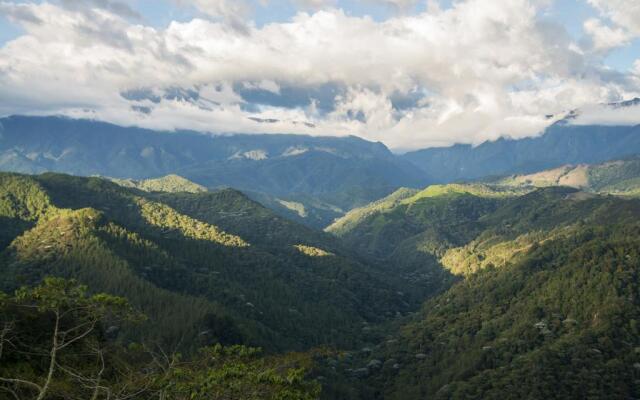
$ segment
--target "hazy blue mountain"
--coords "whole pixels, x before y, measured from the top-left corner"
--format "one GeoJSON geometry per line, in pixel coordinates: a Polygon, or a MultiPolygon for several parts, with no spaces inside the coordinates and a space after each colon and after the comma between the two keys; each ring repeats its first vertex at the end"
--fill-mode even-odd
{"type": "Polygon", "coordinates": [[[396,157],[382,143],[373,143],[354,137],[315,137],[300,135],[234,135],[214,136],[185,131],[175,132],[160,132],[132,127],[125,127],[89,120],[77,120],[60,117],[35,117],[13,116],[0,119],[0,170],[29,173],[52,171],[83,175],[99,175],[117,178],[144,179],[176,174],[209,188],[230,186],[240,190],[265,193],[273,196],[284,197],[289,201],[310,196],[337,209],[349,209],[387,195],[400,186],[424,185],[423,174],[409,163],[396,157]]]}
{"type": "Polygon", "coordinates": [[[530,173],[561,166],[566,164],[595,163],[621,158],[640,153],[640,126],[573,126],[563,120],[551,126],[539,137],[516,140],[504,139],[484,143],[476,147],[461,144],[443,148],[431,148],[407,153],[403,157],[424,171],[432,182],[446,183],[455,181],[470,180],[491,176],[530,173]]]}
{"type": "Polygon", "coordinates": [[[302,135],[206,135],[190,131],[161,132],[88,120],[76,120],[60,117],[36,117],[14,116],[0,119],[0,170],[30,173],[52,171],[83,175],[98,175],[127,179],[141,180],[175,174],[208,188],[232,187],[245,192],[282,215],[315,227],[323,227],[350,210],[389,195],[401,187],[417,188],[432,183],[443,183],[517,174],[526,174],[569,164],[598,163],[640,153],[640,126],[573,126],[566,119],[552,125],[542,136],[518,140],[501,139],[476,146],[464,145],[420,150],[402,155],[393,155],[382,143],[374,143],[355,137],[314,137],[302,135]]]}

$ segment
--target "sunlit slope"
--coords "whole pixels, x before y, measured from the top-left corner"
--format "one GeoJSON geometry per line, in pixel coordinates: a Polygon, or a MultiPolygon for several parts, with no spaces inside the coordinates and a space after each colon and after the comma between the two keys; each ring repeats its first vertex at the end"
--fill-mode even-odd
{"type": "Polygon", "coordinates": [[[606,194],[633,196],[640,194],[640,158],[635,157],[622,160],[611,161],[600,164],[591,164],[569,165],[528,175],[514,175],[492,182],[500,186],[513,187],[536,187],[565,186],[579,188],[590,192],[606,194]]]}
{"type": "Polygon", "coordinates": [[[183,313],[169,311],[164,324],[180,326],[181,330],[161,329],[170,341],[188,332],[192,344],[203,337],[193,338],[201,333],[227,331],[231,337],[273,348],[299,348],[332,343],[348,346],[358,342],[363,323],[379,321],[397,312],[406,313],[418,300],[397,292],[407,283],[384,277],[381,271],[357,261],[334,238],[283,219],[234,190],[200,193],[149,193],[122,187],[101,178],[82,178],[56,174],[29,176],[2,174],[1,216],[3,285],[7,288],[37,281],[47,274],[74,277],[89,284],[93,290],[111,292],[131,298],[135,305],[157,317],[172,296],[185,308],[183,313]]]}
{"type": "Polygon", "coordinates": [[[345,385],[360,387],[366,398],[404,399],[423,398],[447,399],[588,398],[634,398],[638,396],[640,371],[640,339],[637,323],[640,313],[638,277],[640,265],[640,200],[625,197],[587,193],[569,187],[523,188],[496,188],[489,185],[455,185],[430,187],[383,210],[375,210],[341,235],[343,239],[374,257],[384,259],[391,273],[398,273],[432,288],[437,295],[424,303],[422,310],[382,341],[371,354],[360,356],[349,371],[342,372],[348,379],[345,385]]]}
{"type": "Polygon", "coordinates": [[[554,399],[577,398],[636,398],[639,393],[640,334],[638,330],[639,304],[640,227],[633,223],[580,226],[568,235],[560,233],[530,241],[519,248],[517,257],[506,257],[505,261],[478,270],[446,292],[425,304],[421,313],[404,327],[393,343],[386,348],[386,357],[394,359],[400,369],[377,377],[386,381],[385,398],[394,399],[419,398],[453,399],[474,398],[492,399],[543,398],[554,399]]]}

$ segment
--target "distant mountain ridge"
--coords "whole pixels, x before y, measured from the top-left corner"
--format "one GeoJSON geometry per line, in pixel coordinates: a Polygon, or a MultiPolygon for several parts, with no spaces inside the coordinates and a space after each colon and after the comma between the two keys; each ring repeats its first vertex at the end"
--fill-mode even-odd
{"type": "Polygon", "coordinates": [[[571,125],[564,119],[548,128],[542,136],[517,140],[503,138],[490,142],[485,142],[477,146],[459,144],[444,148],[432,148],[410,152],[401,157],[420,168],[431,182],[442,183],[473,180],[493,176],[499,176],[515,174],[526,174],[557,167],[567,164],[596,163],[627,157],[640,153],[640,126],[585,126],[571,125]]]}
{"type": "Polygon", "coordinates": [[[408,162],[400,159],[390,152],[383,144],[370,142],[356,137],[315,137],[300,135],[209,135],[186,131],[161,132],[88,120],[77,120],[61,117],[37,117],[13,116],[0,119],[0,170],[25,173],[60,172],[86,176],[97,175],[125,179],[141,180],[175,174],[208,188],[231,187],[241,190],[267,194],[291,202],[310,196],[337,209],[349,209],[387,195],[400,186],[424,186],[423,174],[408,162]]]}
{"type": "MultiPolygon", "coordinates": [[[[549,127],[541,136],[517,140],[501,139],[476,146],[458,144],[447,148],[432,148],[396,155],[383,145],[355,137],[316,137],[301,135],[208,135],[189,131],[161,132],[88,120],[76,120],[63,117],[39,117],[13,116],[0,119],[0,170],[25,173],[60,172],[86,176],[96,175],[135,180],[154,179],[168,175],[177,175],[207,189],[231,187],[242,191],[286,217],[317,228],[324,228],[348,211],[389,195],[401,187],[418,188],[431,184],[475,180],[519,174],[528,174],[571,164],[598,163],[640,154],[640,126],[576,126],[569,122],[575,113],[549,127]]],[[[635,101],[614,105],[625,108],[635,106],[635,101]]]]}

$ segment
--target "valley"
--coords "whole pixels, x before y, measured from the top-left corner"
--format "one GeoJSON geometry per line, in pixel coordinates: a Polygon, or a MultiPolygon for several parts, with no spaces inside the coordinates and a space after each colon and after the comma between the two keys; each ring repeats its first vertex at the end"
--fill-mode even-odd
{"type": "MultiPolygon", "coordinates": [[[[38,348],[48,341],[21,327],[26,318],[47,328],[49,311],[33,314],[17,311],[41,301],[35,294],[9,296],[27,289],[53,291],[67,301],[92,302],[115,296],[108,307],[127,303],[129,317],[116,324],[110,310],[86,346],[109,346],[113,353],[106,385],[140,391],[140,398],[154,398],[159,392],[176,399],[207,381],[237,397],[239,388],[253,388],[260,398],[286,394],[292,399],[410,399],[517,398],[531,395],[535,398],[625,398],[639,395],[640,355],[638,263],[640,207],[638,159],[632,157],[595,164],[566,165],[529,174],[513,174],[467,182],[386,188],[379,199],[358,207],[333,208],[332,222],[324,227],[329,217],[316,215],[316,223],[300,220],[312,210],[302,203],[278,200],[298,217],[278,211],[270,194],[207,186],[174,173],[156,178],[83,177],[56,172],[36,174],[0,172],[0,255],[3,320],[6,331],[38,348]],[[149,367],[159,355],[184,358],[184,364],[149,367]],[[142,374],[122,373],[117,364],[145,370],[142,374]],[[219,365],[202,358],[202,352],[215,351],[219,365]],[[215,375],[225,369],[243,367],[240,375],[215,375]],[[256,381],[252,373],[273,374],[268,382],[256,381]],[[298,373],[296,380],[283,380],[281,373],[298,373]],[[73,285],[84,285],[80,296],[73,285]]],[[[15,376],[23,368],[22,359],[8,349],[11,358],[0,368],[0,376],[15,376]]],[[[56,375],[60,393],[77,378],[62,371],[56,375]]],[[[308,195],[318,209],[335,207],[308,195]]],[[[30,388],[8,384],[23,395],[33,392],[30,388]]],[[[82,373],[96,374],[92,365],[85,365],[82,373]]],[[[75,356],[71,351],[62,359],[72,363],[75,356]]],[[[34,375],[42,367],[30,360],[34,375]]]]}
{"type": "Polygon", "coordinates": [[[0,0],[0,400],[640,400],[640,0],[0,0]]]}

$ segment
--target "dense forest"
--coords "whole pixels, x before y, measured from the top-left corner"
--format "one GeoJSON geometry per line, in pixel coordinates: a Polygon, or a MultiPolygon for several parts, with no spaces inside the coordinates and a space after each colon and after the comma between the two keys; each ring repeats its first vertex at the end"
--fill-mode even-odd
{"type": "Polygon", "coordinates": [[[0,395],[8,398],[167,399],[340,399],[633,398],[640,396],[639,268],[640,200],[562,186],[499,182],[429,186],[423,190],[401,189],[388,197],[352,211],[321,232],[282,218],[234,189],[207,191],[176,177],[155,182],[121,181],[47,173],[39,176],[0,174],[0,283],[4,294],[0,300],[0,395]]]}
{"type": "Polygon", "coordinates": [[[102,179],[49,174],[34,177],[2,174],[1,197],[3,250],[0,255],[4,268],[2,286],[9,292],[22,285],[33,285],[47,275],[75,278],[95,291],[103,291],[125,297],[154,321],[132,329],[132,337],[151,335],[153,339],[186,346],[201,340],[247,343],[273,349],[303,349],[322,344],[355,345],[363,324],[379,322],[388,316],[405,313],[418,303],[417,290],[397,294],[403,283],[384,276],[381,267],[366,266],[330,236],[281,219],[263,207],[233,190],[202,193],[150,193],[122,187],[102,179]]]}

